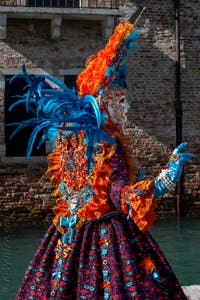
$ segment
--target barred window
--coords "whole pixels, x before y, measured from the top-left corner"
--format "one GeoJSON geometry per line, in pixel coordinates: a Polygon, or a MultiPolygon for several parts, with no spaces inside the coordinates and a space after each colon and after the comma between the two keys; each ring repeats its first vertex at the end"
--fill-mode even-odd
{"type": "Polygon", "coordinates": [[[29,6],[44,7],[58,7],[75,8],[75,7],[78,8],[79,6],[79,4],[80,0],[27,0],[27,4],[25,5],[29,6]]]}
{"type": "Polygon", "coordinates": [[[26,0],[26,6],[39,7],[51,7],[74,8],[108,8],[112,9],[114,8],[118,8],[120,3],[120,0],[26,0]]]}

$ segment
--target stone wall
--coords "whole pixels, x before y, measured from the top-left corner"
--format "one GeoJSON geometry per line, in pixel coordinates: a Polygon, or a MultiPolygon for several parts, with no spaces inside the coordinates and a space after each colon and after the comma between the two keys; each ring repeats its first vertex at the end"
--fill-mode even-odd
{"type": "MultiPolygon", "coordinates": [[[[46,20],[20,19],[7,19],[7,38],[0,41],[0,124],[0,212],[20,221],[28,218],[43,219],[48,218],[50,210],[53,204],[52,187],[44,175],[46,167],[45,158],[32,158],[30,162],[25,159],[5,158],[4,125],[4,75],[18,71],[25,62],[27,69],[41,69],[61,79],[64,73],[71,72],[83,68],[86,57],[94,53],[104,45],[101,36],[101,26],[99,22],[89,21],[71,21],[63,20],[60,40],[52,41],[50,37],[50,21],[46,20]]],[[[155,178],[161,169],[166,167],[171,152],[175,146],[176,140],[175,101],[175,32],[174,1],[133,1],[136,5],[147,6],[144,16],[138,27],[141,36],[137,43],[137,51],[128,56],[129,68],[128,83],[129,81],[131,108],[129,114],[129,123],[126,129],[127,134],[132,135],[132,147],[133,155],[138,158],[142,166],[146,169],[148,178],[155,178]]],[[[183,139],[189,142],[188,151],[199,154],[199,131],[200,127],[199,116],[199,103],[200,99],[198,63],[199,59],[199,34],[198,25],[200,8],[197,1],[181,1],[181,98],[183,102],[183,139]]],[[[192,165],[185,167],[185,177],[184,184],[185,190],[184,204],[187,215],[194,215],[200,212],[199,171],[199,155],[195,156],[192,165]]],[[[176,206],[176,194],[174,192],[165,196],[158,204],[158,215],[164,215],[175,214],[176,206]]]]}
{"type": "Polygon", "coordinates": [[[54,201],[52,194],[53,190],[51,185],[45,176],[46,165],[45,160],[41,158],[36,160],[31,158],[29,161],[24,161],[19,159],[2,160],[1,165],[0,204],[0,213],[2,217],[0,224],[7,218],[17,222],[44,221],[49,221],[54,201]]]}

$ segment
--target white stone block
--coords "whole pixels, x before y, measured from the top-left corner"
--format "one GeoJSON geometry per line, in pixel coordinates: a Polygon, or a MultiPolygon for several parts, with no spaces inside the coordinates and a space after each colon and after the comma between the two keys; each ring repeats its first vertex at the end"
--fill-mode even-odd
{"type": "Polygon", "coordinates": [[[5,14],[0,14],[0,26],[3,26],[7,24],[7,15],[5,14]]]}
{"type": "Polygon", "coordinates": [[[104,19],[103,23],[102,21],[102,34],[103,38],[107,40],[112,34],[113,33],[114,25],[114,17],[112,16],[107,16],[104,19]]]}
{"type": "Polygon", "coordinates": [[[0,89],[5,89],[5,80],[0,80],[0,89]]]}
{"type": "Polygon", "coordinates": [[[61,29],[62,17],[60,16],[54,16],[56,17],[52,18],[51,23],[51,38],[54,40],[58,40],[60,38],[61,34],[61,29]]]}
{"type": "Polygon", "coordinates": [[[200,285],[194,285],[190,286],[183,286],[183,289],[185,294],[188,298],[188,300],[200,300],[200,285]]]}
{"type": "Polygon", "coordinates": [[[87,8],[88,6],[88,0],[79,0],[79,7],[82,8],[87,8]]]}
{"type": "Polygon", "coordinates": [[[5,157],[6,153],[6,145],[4,144],[0,144],[0,155],[1,157],[5,157]]]}
{"type": "Polygon", "coordinates": [[[0,14],[0,39],[4,39],[6,38],[7,30],[7,15],[5,14],[0,14]]]}
{"type": "Polygon", "coordinates": [[[17,0],[17,5],[24,6],[26,5],[26,0],[17,0]]]}

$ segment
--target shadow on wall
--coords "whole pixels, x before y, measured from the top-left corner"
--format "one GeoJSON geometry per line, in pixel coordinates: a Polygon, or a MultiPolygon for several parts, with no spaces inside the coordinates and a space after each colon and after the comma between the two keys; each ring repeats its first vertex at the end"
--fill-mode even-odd
{"type": "Polygon", "coordinates": [[[4,65],[11,68],[20,67],[21,64],[26,63],[27,68],[40,67],[47,71],[55,75],[58,75],[58,70],[75,67],[83,67],[87,57],[103,46],[102,40],[99,38],[101,34],[101,26],[100,22],[90,21],[85,21],[63,20],[61,28],[61,38],[57,41],[53,41],[50,36],[51,25],[50,20],[14,19],[8,19],[7,30],[7,38],[5,42],[8,54],[5,57],[4,65]]]}
{"type": "MultiPolygon", "coordinates": [[[[143,18],[138,27],[141,37],[138,41],[137,51],[129,56],[129,82],[131,86],[130,96],[132,105],[129,121],[135,124],[164,145],[169,146],[172,151],[176,141],[175,90],[176,79],[175,56],[176,52],[175,41],[175,1],[168,2],[152,1],[147,1],[130,1],[137,5],[146,7],[143,18]]],[[[197,26],[197,22],[200,22],[199,13],[200,7],[193,7],[194,1],[185,1],[181,3],[180,12],[180,27],[181,37],[180,41],[181,53],[181,97],[183,112],[182,118],[183,130],[183,140],[190,142],[189,150],[199,155],[200,149],[200,124],[199,120],[200,112],[200,89],[199,85],[200,81],[199,65],[200,57],[200,32],[197,26]]],[[[200,157],[196,156],[194,160],[198,165],[200,161],[200,157]]]]}

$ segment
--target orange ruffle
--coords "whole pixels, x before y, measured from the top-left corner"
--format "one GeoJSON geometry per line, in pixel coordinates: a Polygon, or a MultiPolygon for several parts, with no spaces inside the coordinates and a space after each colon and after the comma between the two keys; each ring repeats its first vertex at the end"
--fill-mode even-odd
{"type": "Polygon", "coordinates": [[[112,146],[108,143],[101,143],[101,153],[96,156],[94,163],[94,168],[92,176],[92,188],[95,192],[95,195],[93,195],[92,200],[83,207],[79,209],[77,216],[79,221],[76,227],[80,228],[85,221],[91,220],[99,218],[105,214],[110,210],[109,204],[107,203],[108,195],[108,190],[109,180],[111,175],[113,171],[111,167],[106,161],[115,153],[116,145],[112,146]]]}
{"type": "MultiPolygon", "coordinates": [[[[77,213],[78,221],[76,228],[80,228],[85,221],[99,218],[111,210],[107,201],[108,197],[108,186],[110,177],[113,171],[111,167],[107,162],[108,159],[112,157],[116,150],[116,145],[111,145],[107,142],[102,143],[100,146],[101,152],[94,157],[94,167],[89,176],[87,173],[87,159],[84,155],[86,146],[84,142],[84,133],[80,131],[78,140],[74,134],[71,138],[62,139],[62,141],[58,141],[57,145],[53,151],[48,157],[49,167],[46,174],[55,185],[54,197],[56,198],[56,204],[52,211],[55,213],[54,223],[59,232],[64,233],[64,229],[60,225],[60,217],[66,216],[69,217],[70,213],[68,209],[68,205],[67,201],[63,200],[63,196],[59,188],[60,183],[64,181],[66,185],[76,193],[85,188],[87,184],[91,184],[91,188],[94,192],[91,201],[80,208],[77,213]],[[69,160],[71,161],[69,166],[69,160]]],[[[65,196],[68,197],[67,191],[65,196]]]]}
{"type": "Polygon", "coordinates": [[[156,206],[156,202],[154,200],[153,202],[153,197],[154,181],[149,180],[145,180],[143,181],[137,182],[135,185],[131,186],[125,186],[122,191],[122,196],[121,205],[122,209],[125,214],[129,214],[129,210],[131,209],[131,217],[134,221],[135,223],[141,231],[146,231],[153,223],[155,219],[155,215],[154,210],[156,206]],[[138,194],[134,193],[133,189],[137,189],[142,191],[144,192],[140,195],[136,195],[138,194]]]}
{"type": "Polygon", "coordinates": [[[60,218],[66,216],[64,217],[68,217],[70,215],[68,210],[68,206],[67,202],[61,199],[59,200],[57,200],[56,206],[53,207],[53,211],[55,215],[53,222],[57,229],[61,234],[64,234],[66,230],[64,227],[60,226],[60,218]]]}
{"type": "Polygon", "coordinates": [[[99,87],[103,80],[105,75],[106,70],[110,63],[113,58],[114,58],[117,48],[122,41],[125,40],[132,31],[134,27],[132,23],[128,22],[121,23],[116,27],[114,32],[104,49],[100,50],[97,54],[92,56],[87,59],[86,64],[86,69],[81,72],[77,78],[76,85],[78,89],[78,95],[81,97],[87,94],[91,94],[95,96],[99,87]]]}

